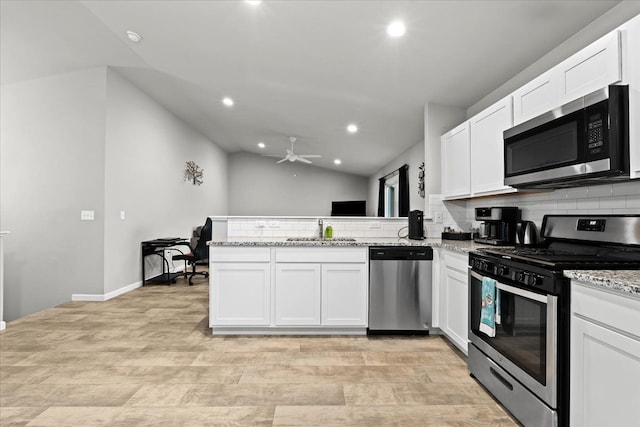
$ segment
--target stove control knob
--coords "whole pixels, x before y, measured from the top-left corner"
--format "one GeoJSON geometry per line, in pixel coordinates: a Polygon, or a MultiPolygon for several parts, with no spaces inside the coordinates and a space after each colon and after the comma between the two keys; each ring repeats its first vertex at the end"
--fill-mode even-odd
{"type": "Polygon", "coordinates": [[[509,275],[509,271],[508,267],[501,266],[496,268],[496,274],[502,276],[507,276],[509,275]]]}
{"type": "Polygon", "coordinates": [[[524,282],[525,278],[525,273],[521,271],[517,272],[516,272],[515,276],[515,280],[520,282],[524,282]]]}

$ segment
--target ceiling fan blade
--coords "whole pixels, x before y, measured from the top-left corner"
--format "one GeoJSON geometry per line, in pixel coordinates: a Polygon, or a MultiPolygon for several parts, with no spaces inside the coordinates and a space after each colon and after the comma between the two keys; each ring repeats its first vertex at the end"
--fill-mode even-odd
{"type": "Polygon", "coordinates": [[[296,156],[296,160],[301,161],[301,162],[310,164],[313,163],[309,160],[308,160],[305,158],[298,156],[296,156]]]}
{"type": "Polygon", "coordinates": [[[286,157],[284,158],[283,158],[277,162],[275,163],[278,164],[288,160],[288,158],[286,157]]]}
{"type": "Polygon", "coordinates": [[[297,157],[302,158],[319,158],[323,157],[321,155],[309,154],[307,155],[297,155],[297,157]]]}
{"type": "Polygon", "coordinates": [[[281,155],[268,155],[264,154],[260,156],[265,157],[276,157],[280,158],[283,156],[281,155]]]}

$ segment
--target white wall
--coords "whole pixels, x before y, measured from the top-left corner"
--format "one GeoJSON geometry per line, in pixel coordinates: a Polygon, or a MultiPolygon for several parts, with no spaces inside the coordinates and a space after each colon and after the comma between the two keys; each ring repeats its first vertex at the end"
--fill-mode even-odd
{"type": "Polygon", "coordinates": [[[10,320],[69,301],[72,293],[102,293],[104,232],[104,137],[105,125],[104,110],[106,75],[105,68],[94,69],[2,86],[0,115],[1,167],[1,229],[12,230],[11,239],[5,239],[5,319],[10,320]],[[95,221],[80,221],[80,210],[95,210],[95,221]]]}
{"type": "Polygon", "coordinates": [[[367,216],[377,216],[379,188],[379,178],[399,169],[402,165],[407,164],[409,167],[408,171],[409,191],[409,210],[425,210],[425,199],[418,194],[418,178],[419,166],[425,159],[425,152],[424,143],[422,140],[402,153],[374,174],[369,177],[368,182],[369,188],[368,193],[367,216]]]}
{"type": "Polygon", "coordinates": [[[297,162],[293,163],[287,162],[276,164],[277,159],[265,158],[246,152],[229,154],[229,215],[243,215],[326,216],[330,215],[332,201],[367,200],[367,177],[333,171],[297,162]]]}
{"type": "Polygon", "coordinates": [[[106,131],[105,226],[105,259],[104,292],[107,293],[141,280],[140,241],[169,236],[190,237],[193,227],[204,224],[207,215],[227,215],[228,185],[227,154],[209,140],[162,107],[115,71],[109,69],[107,76],[106,131]],[[204,171],[204,182],[200,187],[188,182],[183,182],[185,162],[193,159],[204,171]],[[120,211],[125,211],[126,220],[120,220],[120,211]]]}

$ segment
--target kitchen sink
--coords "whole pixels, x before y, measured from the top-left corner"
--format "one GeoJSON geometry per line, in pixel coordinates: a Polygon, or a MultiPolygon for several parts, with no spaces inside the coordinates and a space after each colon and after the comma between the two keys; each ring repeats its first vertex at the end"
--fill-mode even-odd
{"type": "Polygon", "coordinates": [[[291,237],[286,239],[288,240],[286,241],[293,241],[291,242],[298,241],[302,242],[309,241],[307,242],[320,241],[326,241],[349,242],[354,242],[357,240],[354,238],[350,238],[346,237],[342,238],[330,238],[310,237],[291,237]]]}

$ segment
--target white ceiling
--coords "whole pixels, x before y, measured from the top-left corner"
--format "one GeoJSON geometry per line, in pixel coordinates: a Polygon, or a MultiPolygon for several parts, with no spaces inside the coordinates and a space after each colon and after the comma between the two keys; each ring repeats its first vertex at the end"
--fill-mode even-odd
{"type": "Polygon", "coordinates": [[[618,3],[614,1],[350,1],[286,1],[266,0],[257,8],[243,1],[1,1],[0,74],[2,85],[97,66],[111,66],[167,108],[229,152],[242,151],[280,155],[289,146],[288,136],[297,136],[296,151],[323,154],[323,159],[314,159],[315,165],[368,176],[423,138],[423,108],[426,101],[467,108],[618,3]],[[405,37],[393,40],[385,34],[386,25],[393,19],[404,19],[408,27],[405,37]],[[141,44],[130,43],[124,32],[133,30],[145,37],[141,44]],[[352,136],[344,129],[349,122],[356,122],[361,130],[352,136]],[[222,96],[232,96],[236,104],[231,109],[221,105],[222,96]],[[256,146],[262,140],[268,146],[262,151],[256,146]],[[342,165],[334,166],[333,158],[342,158],[342,165]]]}

